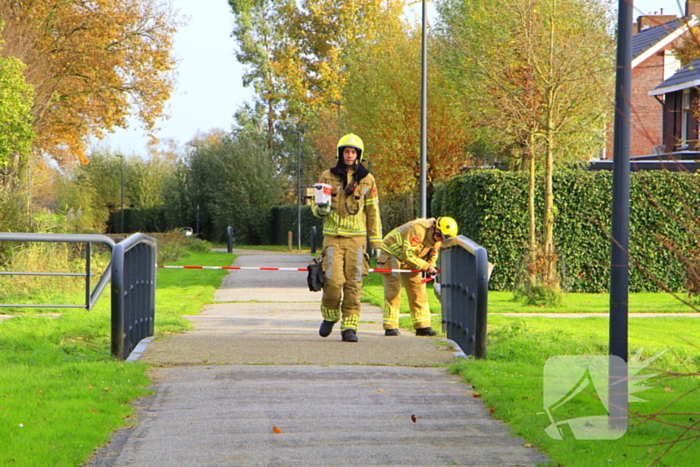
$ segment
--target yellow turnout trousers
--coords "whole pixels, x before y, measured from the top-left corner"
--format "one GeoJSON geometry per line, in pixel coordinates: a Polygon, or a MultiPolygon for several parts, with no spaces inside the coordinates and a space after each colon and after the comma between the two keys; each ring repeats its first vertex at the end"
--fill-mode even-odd
{"type": "MultiPolygon", "coordinates": [[[[399,310],[401,302],[401,288],[402,284],[406,291],[409,303],[413,327],[417,329],[431,326],[430,311],[425,283],[421,283],[422,279],[421,273],[383,273],[384,298],[383,313],[383,329],[399,329],[399,310]]],[[[395,257],[390,255],[387,261],[378,267],[389,269],[414,269],[409,265],[400,261],[395,257]]]]}
{"type": "Polygon", "coordinates": [[[321,306],[321,312],[324,320],[336,322],[342,315],[341,332],[348,329],[357,330],[361,309],[360,301],[363,276],[367,274],[369,265],[366,253],[366,238],[364,235],[348,237],[324,236],[323,243],[324,258],[322,266],[325,276],[321,306]]]}

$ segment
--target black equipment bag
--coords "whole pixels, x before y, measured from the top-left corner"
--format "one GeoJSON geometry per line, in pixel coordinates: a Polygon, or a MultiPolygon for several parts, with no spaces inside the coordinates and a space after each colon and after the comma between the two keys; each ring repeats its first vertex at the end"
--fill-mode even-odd
{"type": "Polygon", "coordinates": [[[323,255],[319,255],[319,258],[314,258],[307,268],[308,270],[307,280],[308,286],[310,291],[316,292],[321,290],[323,286],[324,278],[324,273],[322,267],[323,255]]]}

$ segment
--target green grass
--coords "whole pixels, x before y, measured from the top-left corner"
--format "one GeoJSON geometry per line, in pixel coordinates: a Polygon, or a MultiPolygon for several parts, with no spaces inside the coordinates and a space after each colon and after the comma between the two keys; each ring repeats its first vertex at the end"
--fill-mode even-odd
{"type": "MultiPolygon", "coordinates": [[[[555,309],[525,306],[513,301],[511,292],[489,292],[487,360],[464,359],[450,366],[450,371],[470,384],[496,418],[508,424],[514,433],[550,457],[550,466],[585,467],[598,465],[695,467],[700,456],[700,443],[695,442],[700,416],[697,393],[700,385],[700,319],[687,317],[629,318],[629,351],[643,359],[665,352],[650,366],[650,371],[660,373],[646,384],[650,389],[637,393],[638,397],[649,402],[631,402],[629,427],[624,436],[616,440],[576,440],[571,433],[561,441],[550,438],[544,430],[551,423],[544,410],[544,369],[547,359],[554,356],[608,355],[609,319],[600,315],[583,318],[503,316],[495,313],[553,312],[558,313],[608,313],[609,307],[608,294],[567,294],[564,307],[555,309]]],[[[695,311],[668,294],[641,293],[630,295],[629,312],[684,313],[695,311]]],[[[599,400],[590,395],[573,398],[556,413],[556,421],[606,413],[599,400]]],[[[366,278],[363,293],[364,301],[381,306],[383,292],[380,275],[372,273],[366,278]]],[[[432,290],[428,290],[434,328],[441,329],[440,305],[432,290]]],[[[403,294],[400,326],[411,328],[407,299],[403,294]]]]}
{"type": "MultiPolygon", "coordinates": [[[[80,309],[52,309],[51,313],[61,313],[59,318],[39,315],[35,309],[17,309],[12,312],[23,315],[0,322],[0,436],[0,466],[75,467],[86,461],[96,447],[104,444],[115,429],[130,423],[131,400],[149,394],[146,364],[115,361],[110,354],[110,300],[108,289],[91,312],[80,309]]],[[[195,314],[212,298],[212,294],[219,286],[226,270],[157,270],[156,334],[184,331],[190,325],[179,314],[195,314]]],[[[196,253],[174,264],[229,266],[236,257],[225,253],[196,253]]],[[[80,302],[81,290],[63,294],[53,293],[48,303],[57,303],[57,299],[80,302]]]]}
{"type": "MultiPolygon", "coordinates": [[[[601,294],[570,293],[565,296],[563,307],[549,308],[551,307],[525,306],[514,300],[512,292],[488,291],[488,313],[609,313],[609,294],[601,294]]],[[[677,298],[669,294],[663,293],[635,293],[629,295],[629,313],[688,313],[700,311],[687,305],[677,298]]],[[[377,273],[371,273],[364,279],[363,292],[363,301],[381,307],[383,300],[383,290],[381,274],[377,273]]],[[[431,311],[440,311],[440,304],[433,290],[433,281],[427,283],[428,295],[431,311]]],[[[408,313],[409,309],[405,291],[402,291],[401,313],[408,313]]]]}
{"type": "MultiPolygon", "coordinates": [[[[543,371],[546,359],[553,356],[586,355],[607,355],[608,320],[604,318],[527,318],[491,316],[489,324],[488,358],[484,360],[466,360],[452,365],[450,370],[474,386],[495,418],[505,421],[515,433],[550,457],[552,466],[583,467],[594,465],[652,465],[655,459],[661,458],[660,466],[695,466],[700,455],[700,444],[692,440],[679,442],[672,446],[657,443],[694,436],[683,431],[700,420],[700,409],[696,393],[700,385],[698,377],[700,358],[696,343],[700,342],[700,322],[693,318],[631,318],[629,324],[629,344],[632,353],[638,352],[643,359],[667,350],[650,368],[661,373],[646,385],[650,388],[636,395],[647,402],[630,402],[629,408],[631,415],[627,432],[619,440],[577,440],[572,435],[561,440],[551,439],[544,430],[551,423],[544,413],[543,387],[544,383],[543,371]],[[674,371],[687,376],[671,377],[664,371],[674,371]],[[663,454],[668,447],[672,451],[663,454]]],[[[598,399],[591,395],[577,398],[564,405],[562,411],[557,412],[557,421],[584,416],[605,414],[598,399]]]]}

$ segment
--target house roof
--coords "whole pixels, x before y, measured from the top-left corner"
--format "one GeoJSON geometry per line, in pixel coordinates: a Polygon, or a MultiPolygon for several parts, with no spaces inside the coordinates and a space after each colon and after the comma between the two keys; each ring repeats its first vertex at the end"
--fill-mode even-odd
{"type": "Polygon", "coordinates": [[[691,88],[700,85],[700,59],[697,59],[683,68],[649,92],[649,96],[654,96],[673,92],[691,88]]]}
{"type": "Polygon", "coordinates": [[[699,22],[695,16],[691,16],[686,18],[679,18],[640,32],[632,37],[632,69],[654,54],[658,52],[674,41],[683,34],[691,27],[696,26],[699,22]]]}

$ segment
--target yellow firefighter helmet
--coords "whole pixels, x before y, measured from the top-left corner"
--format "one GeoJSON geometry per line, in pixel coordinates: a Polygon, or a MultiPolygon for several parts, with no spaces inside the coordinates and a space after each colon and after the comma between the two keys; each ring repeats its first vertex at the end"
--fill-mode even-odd
{"type": "Polygon", "coordinates": [[[337,155],[338,159],[342,159],[343,148],[347,147],[351,147],[356,149],[358,153],[357,160],[358,163],[362,163],[364,160],[364,145],[362,139],[358,136],[352,133],[343,136],[340,139],[337,146],[337,155]]]}
{"type": "Polygon", "coordinates": [[[444,238],[447,239],[458,235],[458,226],[456,222],[453,218],[444,216],[442,217],[438,217],[436,221],[436,226],[441,232],[444,238]]]}

